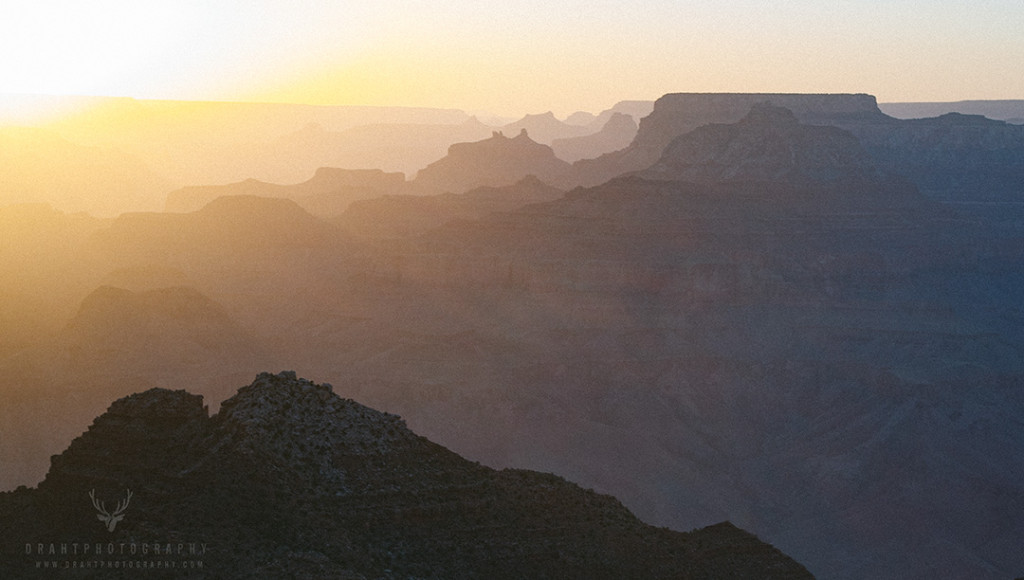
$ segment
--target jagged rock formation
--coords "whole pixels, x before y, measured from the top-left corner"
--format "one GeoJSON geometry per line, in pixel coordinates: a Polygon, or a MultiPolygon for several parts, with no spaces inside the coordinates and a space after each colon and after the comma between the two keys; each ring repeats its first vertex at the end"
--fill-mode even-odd
{"type": "Polygon", "coordinates": [[[572,182],[572,166],[556,157],[550,147],[533,141],[524,128],[517,136],[510,138],[496,131],[490,139],[472,143],[459,143],[451,146],[447,156],[419,171],[413,183],[419,191],[432,193],[461,193],[477,187],[510,185],[531,174],[550,186],[563,187],[572,182]]]}
{"type": "Polygon", "coordinates": [[[498,129],[504,134],[516,135],[525,130],[538,144],[553,145],[554,140],[578,137],[594,132],[594,129],[565,123],[558,120],[551,111],[542,114],[528,115],[517,121],[504,125],[498,129]]]}
{"type": "Polygon", "coordinates": [[[706,124],[734,123],[746,115],[755,104],[764,103],[789,109],[803,124],[835,126],[847,130],[855,136],[880,169],[908,178],[926,195],[936,200],[962,202],[1020,201],[1024,178],[1024,127],[967,115],[952,114],[932,119],[900,120],[883,114],[871,95],[741,94],[668,94],[658,100],[651,115],[641,120],[636,138],[628,147],[592,160],[581,160],[574,164],[581,185],[597,185],[619,175],[643,170],[655,163],[672,140],[706,124]]]}
{"type": "Polygon", "coordinates": [[[851,120],[867,120],[885,117],[878,109],[874,96],[862,94],[830,95],[796,94],[709,94],[668,94],[658,99],[651,114],[641,120],[637,136],[628,148],[591,160],[582,161],[575,164],[581,173],[580,182],[584,185],[596,185],[618,175],[644,169],[655,163],[672,140],[700,126],[712,123],[735,123],[746,115],[755,104],[764,103],[786,108],[792,111],[801,122],[816,124],[834,124],[836,119],[851,120]]]}
{"type": "MultiPolygon", "coordinates": [[[[582,489],[555,476],[520,470],[495,471],[468,461],[410,431],[400,419],[333,395],[331,385],[317,385],[286,372],[277,375],[263,374],[224,403],[216,416],[208,417],[201,398],[182,391],[152,390],[118,400],[58,457],[39,489],[0,494],[0,543],[4,550],[0,570],[6,577],[31,577],[53,572],[35,569],[35,561],[173,562],[182,568],[202,561],[199,577],[305,576],[349,578],[408,577],[475,578],[811,578],[804,568],[778,551],[728,523],[685,534],[643,525],[613,498],[582,489]],[[112,531],[99,524],[89,498],[90,489],[99,497],[131,497],[112,531]],[[50,544],[101,545],[87,557],[48,552],[50,544]],[[158,546],[156,554],[130,554],[141,545],[158,546]]],[[[139,574],[126,566],[113,575],[139,574]]],[[[83,575],[112,574],[109,569],[83,575]]]]}
{"type": "Polygon", "coordinates": [[[672,181],[707,182],[738,181],[825,181],[856,178],[872,178],[878,174],[873,162],[852,134],[839,128],[801,124],[791,110],[759,103],[739,122],[732,124],[715,124],[703,126],[673,140],[665,149],[659,161],[639,174],[645,178],[672,181]]]}
{"type": "Polygon", "coordinates": [[[610,118],[616,114],[625,114],[637,120],[649,115],[653,109],[654,101],[627,100],[617,102],[614,106],[601,112],[597,115],[581,111],[574,113],[565,119],[565,123],[575,125],[588,126],[595,130],[606,125],[610,118]]]}
{"type": "Polygon", "coordinates": [[[333,217],[343,212],[352,201],[400,192],[405,184],[405,176],[400,173],[386,173],[380,170],[349,170],[321,166],[310,180],[294,185],[282,185],[262,182],[254,179],[222,186],[190,186],[168,193],[165,210],[171,212],[188,212],[197,211],[219,197],[244,195],[292,200],[315,215],[333,217]]]}
{"type": "Polygon", "coordinates": [[[632,116],[621,113],[613,113],[597,133],[571,138],[555,139],[552,143],[552,147],[557,157],[571,163],[583,159],[595,158],[606,153],[619,150],[629,145],[637,134],[638,126],[632,116]]]}
{"type": "Polygon", "coordinates": [[[336,221],[347,232],[364,237],[377,238],[391,238],[416,236],[451,221],[477,219],[492,213],[512,211],[528,204],[554,200],[562,195],[563,191],[545,184],[531,175],[512,185],[501,187],[480,187],[461,194],[443,194],[432,196],[387,196],[353,203],[336,221]]]}

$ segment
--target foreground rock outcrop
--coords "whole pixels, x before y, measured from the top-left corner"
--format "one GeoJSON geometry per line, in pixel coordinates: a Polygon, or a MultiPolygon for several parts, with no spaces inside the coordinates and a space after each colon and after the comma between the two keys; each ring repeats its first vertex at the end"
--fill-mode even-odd
{"type": "Polygon", "coordinates": [[[495,471],[466,460],[408,430],[401,419],[335,396],[330,385],[318,385],[285,372],[278,375],[262,374],[209,417],[200,396],[157,388],[119,400],[62,454],[53,458],[51,470],[39,487],[1,494],[0,576],[21,578],[53,574],[51,567],[86,567],[80,577],[128,577],[146,569],[166,577],[233,578],[252,577],[415,578],[810,578],[805,568],[728,522],[686,534],[644,525],[613,498],[584,490],[555,476],[522,470],[495,471]]]}

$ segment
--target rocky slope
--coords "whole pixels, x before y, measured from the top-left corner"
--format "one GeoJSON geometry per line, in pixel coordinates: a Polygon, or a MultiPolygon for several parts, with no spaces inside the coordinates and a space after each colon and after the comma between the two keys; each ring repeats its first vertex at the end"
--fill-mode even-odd
{"type": "Polygon", "coordinates": [[[622,174],[643,170],[655,163],[672,140],[706,124],[733,124],[749,112],[752,106],[761,103],[788,108],[802,124],[837,126],[853,134],[879,168],[908,178],[926,195],[936,200],[962,202],[1020,201],[1024,174],[1024,127],[970,115],[948,114],[937,118],[902,120],[883,114],[871,95],[729,94],[668,94],[658,100],[651,115],[641,120],[636,138],[628,147],[592,160],[581,160],[574,165],[582,185],[596,185],[622,174]]]}
{"type": "Polygon", "coordinates": [[[461,193],[477,187],[510,185],[529,175],[533,175],[548,185],[562,187],[572,183],[572,166],[556,157],[550,147],[533,141],[524,128],[516,137],[508,137],[497,131],[488,139],[472,143],[459,143],[451,146],[447,156],[429,165],[418,172],[413,184],[420,191],[431,193],[461,193]]]}
{"type": "Polygon", "coordinates": [[[408,430],[400,419],[333,395],[331,385],[316,385],[287,373],[262,375],[225,402],[217,414],[209,418],[200,397],[183,392],[156,389],[118,400],[58,457],[38,489],[0,494],[0,545],[4,546],[0,569],[6,577],[42,577],[54,571],[36,569],[36,562],[120,564],[126,568],[84,570],[80,577],[126,577],[140,573],[133,567],[162,561],[169,569],[155,571],[162,577],[244,578],[254,576],[364,578],[416,577],[463,578],[811,578],[804,568],[778,551],[727,523],[684,534],[644,525],[612,498],[582,489],[555,476],[520,470],[493,470],[468,461],[408,430]],[[98,505],[119,518],[110,526],[98,521],[89,493],[110,501],[98,505]],[[68,553],[49,554],[49,545],[73,544],[68,553]]]}
{"type": "Polygon", "coordinates": [[[789,109],[762,104],[752,106],[749,113],[736,123],[705,125],[673,140],[664,150],[658,162],[639,174],[645,178],[670,181],[705,182],[740,181],[827,181],[839,179],[870,178],[878,175],[872,159],[866,154],[855,137],[847,131],[833,127],[801,124],[789,109]]]}
{"type": "Polygon", "coordinates": [[[672,140],[701,126],[713,123],[735,123],[746,115],[755,104],[763,103],[786,108],[793,112],[800,121],[813,124],[835,124],[837,120],[850,121],[872,120],[886,117],[878,110],[874,97],[863,94],[829,95],[793,94],[718,94],[681,93],[666,95],[658,99],[651,114],[641,120],[637,136],[628,148],[594,159],[576,163],[582,185],[596,185],[618,175],[644,169],[655,163],[672,140]]]}

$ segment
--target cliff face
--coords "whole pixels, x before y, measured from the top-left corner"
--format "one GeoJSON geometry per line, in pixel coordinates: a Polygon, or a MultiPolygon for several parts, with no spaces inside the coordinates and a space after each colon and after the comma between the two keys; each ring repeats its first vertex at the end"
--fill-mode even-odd
{"type": "Polygon", "coordinates": [[[201,562],[204,574],[220,578],[308,575],[353,578],[392,576],[482,578],[766,578],[811,578],[805,569],[778,551],[728,523],[685,534],[643,525],[613,498],[582,489],[555,476],[520,470],[495,471],[468,461],[410,431],[400,419],[334,395],[330,385],[316,385],[287,373],[262,375],[225,402],[216,416],[208,417],[200,397],[183,392],[155,389],[118,400],[58,457],[39,489],[0,494],[2,518],[0,572],[9,577],[33,577],[36,561],[77,562],[168,562],[183,568],[201,562]],[[94,550],[86,556],[48,552],[50,543],[84,549],[94,550]],[[131,552],[143,543],[156,554],[131,552]],[[120,499],[115,507],[97,498],[120,499]],[[97,510],[109,516],[98,524],[97,510]]]}
{"type": "Polygon", "coordinates": [[[937,200],[963,202],[1019,201],[1024,193],[1020,185],[1024,180],[1024,127],[973,115],[949,114],[927,119],[902,120],[889,117],[880,111],[873,96],[861,94],[814,95],[810,94],[668,94],[656,101],[653,112],[641,120],[636,138],[628,147],[596,159],[579,161],[574,165],[581,185],[596,185],[622,174],[643,170],[655,163],[674,139],[706,124],[730,124],[741,120],[756,104],[768,104],[789,109],[802,124],[840,127],[856,137],[878,168],[908,178],[927,196],[937,200]]]}
{"type": "Polygon", "coordinates": [[[793,113],[787,109],[758,103],[738,123],[705,125],[673,140],[665,149],[659,161],[639,175],[653,179],[700,182],[741,181],[824,181],[856,177],[873,177],[876,173],[873,162],[852,134],[839,128],[801,124],[793,113]]]}
{"type": "Polygon", "coordinates": [[[581,185],[597,185],[617,175],[646,168],[655,162],[673,139],[703,125],[714,123],[734,123],[745,117],[753,105],[764,103],[791,110],[801,122],[816,124],[834,124],[834,120],[876,120],[886,118],[878,109],[874,96],[862,94],[770,94],[689,93],[685,94],[667,94],[657,100],[651,114],[641,119],[637,136],[628,148],[595,159],[577,163],[581,185]]]}

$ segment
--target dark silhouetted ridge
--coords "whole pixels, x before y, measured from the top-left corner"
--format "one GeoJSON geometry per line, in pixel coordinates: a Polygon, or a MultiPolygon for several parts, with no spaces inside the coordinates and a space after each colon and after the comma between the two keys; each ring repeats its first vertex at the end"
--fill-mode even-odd
{"type": "MultiPolygon", "coordinates": [[[[18,554],[6,553],[0,564],[4,577],[31,577],[35,559],[22,546],[76,541],[81,543],[201,545],[205,551],[201,556],[164,553],[156,558],[164,561],[203,560],[205,575],[221,578],[301,576],[351,578],[401,577],[478,578],[810,578],[806,570],[775,549],[727,523],[686,534],[643,525],[615,499],[583,489],[553,475],[520,470],[495,471],[466,460],[410,431],[401,419],[334,395],[330,385],[318,385],[287,372],[263,375],[223,403],[218,414],[208,417],[200,396],[157,388],[118,400],[58,457],[40,488],[0,494],[0,511],[7,525],[0,532],[2,546],[16,545],[18,554]],[[108,499],[109,508],[129,494],[133,495],[114,531],[97,521],[89,493],[108,499]]],[[[135,555],[133,561],[148,561],[150,556],[135,555]]]]}

